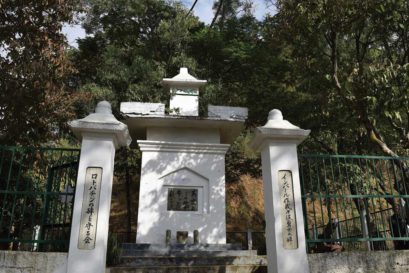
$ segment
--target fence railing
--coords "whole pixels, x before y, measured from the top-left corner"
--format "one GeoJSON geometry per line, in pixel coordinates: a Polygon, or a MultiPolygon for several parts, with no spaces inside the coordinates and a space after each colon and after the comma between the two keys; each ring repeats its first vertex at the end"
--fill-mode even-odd
{"type": "Polygon", "coordinates": [[[345,249],[383,250],[388,249],[409,249],[409,158],[399,158],[375,156],[314,155],[300,155],[299,159],[305,227],[308,249],[312,252],[318,252],[331,251],[335,245],[341,245],[345,249]]]}
{"type": "Polygon", "coordinates": [[[80,150],[76,149],[44,148],[0,147],[0,249],[7,250],[52,251],[67,251],[68,247],[71,225],[72,207],[76,182],[80,150]]]}
{"type": "MultiPolygon", "coordinates": [[[[409,158],[399,158],[372,156],[308,155],[299,155],[301,184],[307,246],[310,252],[329,251],[335,244],[348,250],[353,249],[378,250],[383,249],[409,249],[409,158]]],[[[72,209],[80,151],[76,149],[0,147],[0,249],[42,251],[67,251],[68,247],[71,224],[72,209]]],[[[250,238],[248,231],[227,233],[228,243],[242,243],[244,248],[249,248],[265,251],[265,237],[263,232],[252,232],[250,238]]],[[[129,241],[128,237],[119,238],[121,242],[129,241]]]]}

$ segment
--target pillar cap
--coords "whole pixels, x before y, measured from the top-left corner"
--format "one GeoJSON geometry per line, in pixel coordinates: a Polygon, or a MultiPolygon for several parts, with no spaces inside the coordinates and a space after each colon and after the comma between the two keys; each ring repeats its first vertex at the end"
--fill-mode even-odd
{"type": "Polygon", "coordinates": [[[261,146],[267,142],[291,143],[296,144],[300,143],[310,134],[310,130],[304,130],[299,127],[294,125],[288,121],[283,118],[281,111],[277,109],[274,109],[269,112],[267,121],[265,125],[260,127],[256,127],[255,135],[253,139],[250,144],[253,149],[259,150],[261,146]]]}
{"type": "Polygon", "coordinates": [[[75,120],[68,123],[75,136],[81,140],[84,133],[105,134],[111,134],[115,135],[115,142],[117,147],[122,146],[129,146],[132,140],[129,134],[128,127],[123,123],[117,120],[112,113],[111,104],[107,101],[102,101],[97,104],[95,109],[95,113],[90,114],[86,117],[82,119],[75,120]]]}
{"type": "Polygon", "coordinates": [[[180,70],[179,74],[175,76],[172,78],[164,78],[162,81],[163,85],[171,87],[177,87],[182,86],[196,88],[200,88],[198,87],[203,86],[208,82],[205,80],[199,80],[188,73],[188,68],[184,67],[181,67],[180,70]]]}

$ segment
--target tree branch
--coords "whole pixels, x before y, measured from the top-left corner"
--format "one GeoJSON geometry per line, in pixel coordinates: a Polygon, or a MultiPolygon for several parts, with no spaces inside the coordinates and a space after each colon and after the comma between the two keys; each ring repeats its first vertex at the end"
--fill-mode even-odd
{"type": "Polygon", "coordinates": [[[342,87],[340,81],[338,77],[338,51],[337,34],[335,31],[331,30],[330,34],[326,34],[324,35],[327,42],[331,49],[331,56],[330,56],[332,67],[332,78],[334,82],[336,90],[338,94],[349,108],[353,111],[352,103],[350,99],[342,93],[342,87]]]}
{"type": "Polygon", "coordinates": [[[409,111],[406,112],[407,120],[407,131],[409,131],[409,111]]]}
{"type": "Polygon", "coordinates": [[[315,135],[311,135],[312,139],[318,143],[325,151],[331,154],[336,154],[337,152],[332,148],[324,142],[318,139],[315,135]]]}
{"type": "Polygon", "coordinates": [[[199,0],[195,0],[187,14],[186,15],[186,19],[188,17],[193,10],[198,1],[199,0]]]}
{"type": "Polygon", "coordinates": [[[394,151],[390,149],[386,143],[385,143],[377,130],[367,117],[364,117],[365,120],[364,123],[366,129],[370,140],[376,144],[377,144],[379,148],[381,148],[382,151],[389,156],[395,157],[399,157],[394,151]]]}
{"type": "Polygon", "coordinates": [[[212,28],[214,24],[215,23],[218,16],[221,10],[223,4],[223,0],[219,0],[219,4],[215,14],[209,27],[212,28]]]}
{"type": "Polygon", "coordinates": [[[342,90],[342,88],[338,78],[338,63],[337,44],[337,36],[336,32],[332,31],[331,32],[330,38],[331,54],[331,60],[332,66],[333,80],[334,78],[335,85],[338,90],[342,90]]]}
{"type": "Polygon", "coordinates": [[[404,127],[399,126],[395,123],[391,117],[387,117],[388,120],[392,127],[399,132],[402,138],[406,140],[404,141],[409,141],[409,136],[406,131],[404,127]]]}

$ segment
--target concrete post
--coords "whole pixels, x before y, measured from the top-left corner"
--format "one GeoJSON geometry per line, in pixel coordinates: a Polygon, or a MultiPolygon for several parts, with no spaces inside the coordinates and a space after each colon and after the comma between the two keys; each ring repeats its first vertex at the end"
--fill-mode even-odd
{"type": "MultiPolygon", "coordinates": [[[[337,217],[334,221],[335,227],[335,232],[336,236],[335,234],[337,240],[341,239],[342,238],[342,234],[341,231],[342,233],[340,226],[340,222],[338,218],[337,217]]],[[[336,242],[340,244],[340,242],[338,241],[336,242]]]]}
{"type": "Polygon", "coordinates": [[[112,115],[111,106],[108,102],[104,101],[98,104],[94,113],[82,119],[70,122],[69,124],[75,135],[82,140],[81,151],[75,196],[68,258],[67,273],[101,273],[105,272],[105,268],[111,199],[115,151],[118,147],[129,145],[131,141],[128,130],[126,125],[120,122],[112,115]]]}
{"type": "Polygon", "coordinates": [[[250,229],[248,229],[247,232],[247,242],[248,250],[252,250],[253,246],[252,234],[252,230],[250,229]]]}
{"type": "Polygon", "coordinates": [[[254,149],[261,151],[263,180],[265,204],[265,209],[268,268],[268,273],[308,273],[309,269],[306,250],[303,215],[297,153],[297,145],[301,142],[309,135],[310,131],[301,129],[285,120],[279,110],[273,110],[269,112],[268,121],[264,127],[257,127],[255,136],[251,144],[254,149]]]}
{"type": "Polygon", "coordinates": [[[369,241],[369,237],[370,237],[367,218],[367,212],[366,208],[360,208],[360,215],[361,229],[363,234],[363,238],[367,239],[366,244],[367,250],[370,251],[372,250],[371,243],[371,241],[369,241]]]}

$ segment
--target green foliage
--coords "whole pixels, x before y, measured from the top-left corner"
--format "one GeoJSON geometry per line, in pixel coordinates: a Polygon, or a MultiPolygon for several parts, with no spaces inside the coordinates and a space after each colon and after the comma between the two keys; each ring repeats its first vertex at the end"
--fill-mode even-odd
{"type": "Polygon", "coordinates": [[[77,66],[80,73],[78,79],[81,91],[92,93],[96,100],[105,99],[112,102],[115,110],[119,109],[119,103],[123,101],[133,101],[156,102],[166,101],[169,95],[163,89],[160,83],[165,76],[175,74],[179,67],[187,66],[193,71],[196,64],[195,60],[186,54],[187,44],[191,38],[191,32],[200,25],[195,17],[187,15],[187,11],[179,4],[169,4],[165,1],[159,0],[132,1],[128,0],[112,1],[94,0],[89,2],[87,18],[84,24],[86,30],[91,36],[79,41],[79,50],[74,53],[73,59],[77,66]]]}
{"type": "Polygon", "coordinates": [[[66,127],[66,121],[73,118],[72,104],[76,99],[69,85],[69,78],[74,71],[65,51],[65,39],[61,31],[63,23],[72,21],[73,11],[77,9],[77,1],[50,1],[41,0],[28,3],[26,1],[1,1],[0,6],[0,106],[0,143],[26,144],[41,143],[51,139],[56,139],[66,127]]]}
{"type": "Polygon", "coordinates": [[[387,155],[406,154],[409,147],[408,50],[409,8],[405,0],[381,1],[314,1],[302,0],[277,2],[277,13],[258,22],[251,13],[251,5],[245,1],[215,1],[215,21],[209,26],[202,24],[180,3],[161,0],[131,1],[88,0],[84,2],[86,14],[83,24],[89,36],[79,41],[79,50],[62,51],[63,38],[60,32],[62,23],[71,20],[73,12],[78,7],[76,2],[64,2],[59,5],[48,5],[43,1],[36,1],[35,5],[20,9],[17,2],[3,5],[2,21],[8,23],[1,29],[2,47],[9,46],[6,57],[1,56],[1,68],[5,76],[0,81],[3,90],[0,107],[3,118],[0,122],[3,141],[49,138],[65,126],[65,121],[73,117],[73,108],[78,116],[84,116],[91,111],[97,101],[105,99],[112,103],[116,115],[121,101],[167,102],[169,95],[160,84],[162,78],[175,75],[180,66],[187,66],[194,75],[209,81],[205,91],[200,93],[201,99],[200,112],[205,115],[207,104],[241,106],[249,107],[248,127],[262,125],[269,110],[280,108],[287,119],[313,132],[309,141],[304,144],[304,149],[334,153],[374,153],[379,146],[387,155]],[[81,100],[73,100],[73,96],[67,96],[68,87],[75,87],[81,100]],[[75,66],[77,76],[68,78],[72,74],[67,55],[75,66]],[[39,18],[32,27],[24,23],[27,18],[39,18]],[[51,14],[41,19],[42,11],[51,14]],[[10,93],[19,90],[16,94],[17,100],[10,93]]]}
{"type": "Polygon", "coordinates": [[[407,91],[409,86],[407,79],[408,48],[406,42],[409,24],[409,7],[405,1],[359,1],[355,0],[339,1],[318,1],[314,2],[299,0],[297,1],[278,1],[278,13],[274,18],[272,28],[288,46],[287,57],[293,60],[294,82],[299,85],[297,89],[313,95],[318,103],[315,111],[316,117],[322,124],[315,130],[313,137],[325,144],[327,150],[344,153],[358,152],[365,153],[376,151],[376,146],[388,155],[407,154],[409,145],[408,132],[408,120],[407,91]],[[336,143],[320,133],[329,129],[331,139],[336,139],[336,143]]]}
{"type": "Polygon", "coordinates": [[[249,147],[249,145],[252,135],[250,132],[246,132],[239,136],[233,144],[229,150],[226,156],[226,180],[229,182],[236,182],[240,180],[240,176],[245,174],[249,174],[254,177],[261,177],[261,163],[260,156],[249,147]]]}
{"type": "Polygon", "coordinates": [[[4,146],[0,146],[0,161],[3,165],[0,169],[0,189],[2,201],[2,214],[0,218],[0,237],[5,243],[0,248],[7,247],[11,244],[13,249],[26,250],[40,249],[42,251],[67,251],[70,228],[69,222],[71,218],[72,204],[69,200],[73,198],[73,192],[64,192],[70,188],[75,187],[77,175],[77,167],[80,150],[44,148],[31,148],[4,146]],[[35,229],[40,231],[37,238],[32,237],[35,229]],[[49,243],[40,243],[36,240],[49,240],[49,243]]]}
{"type": "MultiPolygon", "coordinates": [[[[244,1],[221,1],[215,3],[215,13],[220,8],[213,25],[209,26],[202,24],[179,3],[162,0],[130,1],[88,0],[86,4],[86,17],[83,24],[89,36],[79,41],[79,49],[68,52],[78,72],[70,82],[79,90],[78,94],[89,99],[73,104],[78,116],[84,116],[93,109],[96,102],[103,99],[109,100],[114,106],[114,113],[119,117],[119,102],[125,101],[168,102],[169,95],[160,84],[162,78],[175,75],[180,66],[187,66],[194,75],[209,81],[205,91],[200,92],[200,113],[206,115],[208,104],[249,107],[248,128],[262,125],[269,110],[276,108],[281,109],[287,119],[302,127],[312,129],[312,136],[303,146],[303,151],[320,151],[332,153],[375,153],[378,146],[388,155],[407,154],[409,145],[408,132],[408,61],[407,38],[409,25],[408,6],[405,1],[360,1],[356,0],[338,1],[277,1],[277,14],[262,21],[257,21],[244,1]]],[[[240,145],[232,148],[231,157],[245,169],[245,160],[251,160],[240,145]]],[[[48,122],[46,126],[58,126],[55,122],[48,122]]],[[[55,113],[71,113],[56,109],[55,113]]]]}
{"type": "MultiPolygon", "coordinates": [[[[162,78],[175,75],[180,66],[187,66],[194,75],[209,81],[205,91],[200,93],[200,114],[206,115],[208,104],[249,107],[248,128],[262,125],[269,110],[276,108],[281,109],[286,118],[301,126],[312,130],[312,136],[303,146],[304,150],[322,151],[332,153],[375,153],[375,146],[382,146],[383,151],[389,154],[394,153],[388,145],[392,145],[396,152],[405,153],[407,148],[407,59],[405,46],[403,42],[406,26],[405,6],[403,2],[381,3],[351,0],[340,2],[278,1],[278,13],[258,22],[241,1],[225,1],[215,3],[215,10],[222,5],[213,25],[207,26],[202,24],[181,5],[160,0],[121,1],[93,0],[88,2],[88,11],[84,26],[90,36],[79,41],[79,49],[71,55],[79,71],[78,83],[82,93],[92,95],[94,99],[90,105],[95,105],[97,100],[106,99],[113,103],[117,115],[120,101],[168,102],[169,94],[164,91],[160,83],[162,78]]],[[[237,145],[230,154],[236,163],[249,159],[237,145]]],[[[84,104],[81,111],[91,108],[84,104]]],[[[235,165],[231,170],[238,170],[235,165]]]]}

